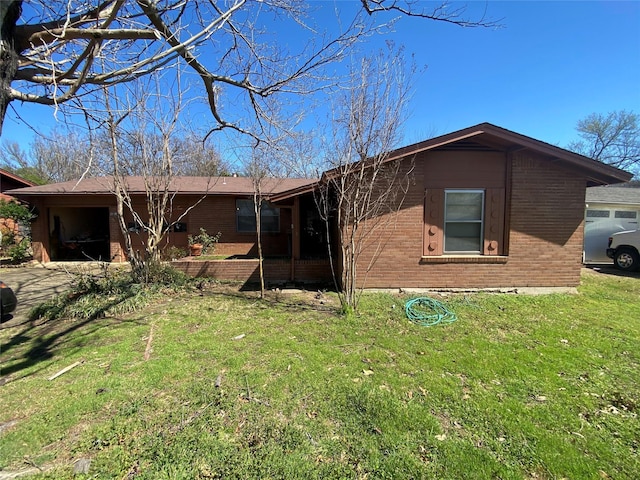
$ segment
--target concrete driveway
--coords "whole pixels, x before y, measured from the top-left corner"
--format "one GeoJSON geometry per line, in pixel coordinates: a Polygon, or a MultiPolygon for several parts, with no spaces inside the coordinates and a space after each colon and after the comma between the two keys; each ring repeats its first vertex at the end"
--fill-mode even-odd
{"type": "Polygon", "coordinates": [[[45,265],[35,263],[18,266],[6,266],[0,267],[0,279],[12,289],[18,298],[18,305],[16,310],[13,314],[14,318],[2,324],[2,327],[7,327],[22,323],[28,319],[28,314],[31,308],[67,290],[78,275],[96,272],[99,266],[88,262],[58,262],[45,265]]]}

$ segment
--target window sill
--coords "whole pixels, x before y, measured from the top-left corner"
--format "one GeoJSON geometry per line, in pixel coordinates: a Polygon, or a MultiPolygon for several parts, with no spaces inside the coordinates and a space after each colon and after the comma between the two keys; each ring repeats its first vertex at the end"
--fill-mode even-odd
{"type": "Polygon", "coordinates": [[[422,264],[438,264],[453,263],[476,264],[506,264],[508,260],[508,256],[486,255],[443,255],[441,256],[422,256],[420,262],[422,264]]]}

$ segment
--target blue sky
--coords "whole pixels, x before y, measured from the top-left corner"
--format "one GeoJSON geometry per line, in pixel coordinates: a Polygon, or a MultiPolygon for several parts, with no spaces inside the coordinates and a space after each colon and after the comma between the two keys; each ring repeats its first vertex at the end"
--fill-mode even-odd
{"type": "MultiPolygon", "coordinates": [[[[405,125],[405,145],[485,121],[562,147],[576,138],[575,123],[586,115],[624,109],[640,113],[640,1],[514,1],[468,2],[469,14],[485,11],[492,19],[500,19],[503,27],[498,29],[462,28],[447,24],[407,18],[400,18],[393,33],[386,37],[372,40],[366,48],[373,48],[387,38],[405,46],[407,53],[414,53],[417,63],[428,67],[417,80],[409,119],[405,125]]],[[[36,129],[46,132],[55,124],[52,108],[14,103],[13,107],[36,129]]],[[[35,133],[17,120],[14,112],[9,109],[1,140],[16,141],[27,147],[35,133]]],[[[349,10],[359,3],[354,0],[315,2],[318,6],[349,10]]]]}
{"type": "Polygon", "coordinates": [[[419,141],[426,132],[444,133],[486,121],[553,144],[564,146],[576,137],[575,123],[590,113],[603,113],[622,109],[640,112],[640,1],[569,1],[563,2],[541,1],[488,2],[488,15],[503,19],[504,28],[496,30],[484,29],[464,29],[441,25],[419,28],[415,20],[401,19],[399,29],[407,23],[407,31],[402,36],[409,49],[420,53],[428,67],[417,86],[413,116],[407,131],[408,141],[419,141]]]}

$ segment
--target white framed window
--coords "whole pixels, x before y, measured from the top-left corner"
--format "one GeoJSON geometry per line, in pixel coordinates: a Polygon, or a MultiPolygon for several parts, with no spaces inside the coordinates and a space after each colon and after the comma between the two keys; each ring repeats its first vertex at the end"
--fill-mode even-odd
{"type": "Polygon", "coordinates": [[[445,190],[444,233],[444,254],[479,254],[483,252],[484,200],[485,190],[468,190],[456,189],[454,190],[445,190]]]}
{"type": "MultiPolygon", "coordinates": [[[[256,222],[253,199],[236,199],[236,206],[237,231],[241,233],[256,233],[256,222]]],[[[264,233],[278,233],[280,230],[280,212],[279,208],[273,206],[265,201],[261,207],[261,231],[264,233]]]]}

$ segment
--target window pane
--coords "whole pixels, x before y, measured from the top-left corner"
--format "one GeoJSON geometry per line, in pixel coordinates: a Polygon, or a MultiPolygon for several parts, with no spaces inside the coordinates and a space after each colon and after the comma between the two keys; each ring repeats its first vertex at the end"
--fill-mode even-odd
{"type": "Polygon", "coordinates": [[[615,211],[615,218],[635,219],[637,215],[635,211],[615,211]]]}
{"type": "MultiPolygon", "coordinates": [[[[237,231],[245,233],[256,232],[256,228],[254,204],[252,199],[236,199],[237,231]]],[[[280,216],[280,212],[279,208],[273,206],[264,201],[261,210],[261,228],[262,232],[279,232],[280,228],[279,222],[280,216]]]]}
{"type": "Polygon", "coordinates": [[[238,216],[237,218],[238,232],[256,232],[255,216],[238,216]]]}
{"type": "Polygon", "coordinates": [[[587,218],[607,218],[610,216],[610,212],[607,210],[587,210],[587,215],[586,213],[587,218]]]}
{"type": "Polygon", "coordinates": [[[446,192],[446,221],[465,220],[482,220],[483,192],[446,192]]]}
{"type": "Polygon", "coordinates": [[[270,205],[266,202],[262,204],[261,213],[261,217],[279,217],[279,209],[270,205]]]}
{"type": "Polygon", "coordinates": [[[481,252],[481,233],[482,227],[481,223],[454,223],[450,222],[445,224],[445,239],[444,250],[448,252],[481,252]]]}
{"type": "Polygon", "coordinates": [[[238,199],[240,200],[236,200],[236,204],[237,214],[241,216],[245,216],[254,215],[253,202],[250,200],[242,199],[238,199]]]}
{"type": "Polygon", "coordinates": [[[174,232],[186,232],[187,230],[187,224],[183,222],[176,222],[178,223],[174,224],[173,229],[174,232]]]}

